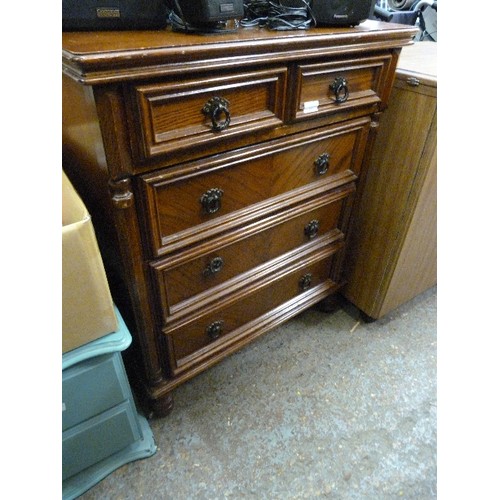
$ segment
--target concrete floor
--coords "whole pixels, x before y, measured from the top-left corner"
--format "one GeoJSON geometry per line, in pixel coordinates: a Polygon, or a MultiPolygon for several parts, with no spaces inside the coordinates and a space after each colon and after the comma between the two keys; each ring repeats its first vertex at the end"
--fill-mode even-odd
{"type": "Polygon", "coordinates": [[[281,326],[176,390],[174,394],[175,409],[169,417],[150,422],[158,449],[154,456],[125,465],[103,480],[81,497],[85,500],[187,499],[296,499],[319,498],[346,499],[435,499],[436,492],[436,291],[434,287],[387,316],[373,323],[359,323],[358,311],[348,304],[331,314],[310,310],[281,326]]]}

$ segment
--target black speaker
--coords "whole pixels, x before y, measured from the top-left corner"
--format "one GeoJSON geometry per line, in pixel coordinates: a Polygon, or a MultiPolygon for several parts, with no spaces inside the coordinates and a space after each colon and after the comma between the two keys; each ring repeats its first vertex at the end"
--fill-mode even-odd
{"type": "Polygon", "coordinates": [[[372,16],[376,0],[311,0],[311,9],[318,25],[341,26],[351,26],[356,25],[366,20],[372,16]]]}
{"type": "Polygon", "coordinates": [[[170,3],[174,5],[174,12],[184,21],[194,25],[207,24],[211,24],[219,22],[243,17],[244,13],[243,0],[171,0],[170,3]]]}
{"type": "Polygon", "coordinates": [[[167,7],[164,0],[62,0],[62,31],[91,30],[136,30],[159,29],[164,28],[167,24],[167,7]]]}

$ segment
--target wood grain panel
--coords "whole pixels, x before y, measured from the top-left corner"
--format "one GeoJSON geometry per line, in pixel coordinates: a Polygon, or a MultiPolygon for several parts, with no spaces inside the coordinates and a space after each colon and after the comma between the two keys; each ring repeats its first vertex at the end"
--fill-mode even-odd
{"type": "MultiPolygon", "coordinates": [[[[359,190],[352,220],[352,230],[348,244],[345,272],[347,284],[342,293],[370,317],[379,318],[436,283],[436,177],[437,119],[436,76],[418,73],[419,52],[435,57],[437,47],[420,42],[410,52],[416,55],[415,66],[410,63],[413,58],[405,57],[405,68],[399,71],[388,109],[381,118],[378,135],[371,160],[359,190]]],[[[431,66],[427,62],[426,71],[431,66]]]]}
{"type": "Polygon", "coordinates": [[[288,140],[278,141],[264,150],[259,147],[240,154],[235,158],[231,155],[189,164],[178,170],[169,169],[142,177],[151,231],[152,251],[159,255],[176,250],[194,237],[199,241],[206,233],[213,236],[215,231],[219,232],[241,223],[261,218],[275,210],[277,204],[298,197],[305,200],[324,191],[354,180],[359,169],[369,127],[368,120],[362,120],[350,127],[332,127],[312,136],[307,134],[288,140]],[[204,212],[200,197],[212,189],[220,189],[222,193],[220,209],[210,215],[204,212]],[[329,154],[329,169],[323,174],[319,174],[316,163],[319,157],[325,153],[329,154]]]}
{"type": "Polygon", "coordinates": [[[392,277],[391,284],[381,305],[379,315],[383,316],[401,304],[407,301],[436,284],[437,279],[437,151],[435,141],[429,153],[431,157],[429,161],[430,166],[422,186],[420,194],[392,277]]]}
{"type": "Polygon", "coordinates": [[[189,322],[183,326],[171,328],[164,331],[172,338],[178,367],[193,361],[197,357],[210,351],[215,347],[219,347],[241,333],[238,329],[307,290],[317,287],[328,279],[331,265],[331,257],[336,248],[328,247],[320,252],[309,256],[305,256],[294,265],[290,263],[286,268],[277,269],[265,279],[240,294],[234,294],[228,299],[211,308],[207,314],[198,317],[193,316],[189,322]],[[207,333],[207,327],[217,321],[223,321],[223,331],[220,338],[213,341],[207,333]],[[301,284],[302,277],[310,274],[311,278],[310,286],[303,288],[301,284]]]}
{"type": "Polygon", "coordinates": [[[349,109],[381,103],[381,93],[384,88],[383,84],[392,60],[390,55],[384,54],[384,56],[335,61],[335,62],[299,65],[297,69],[297,83],[295,91],[294,104],[295,109],[292,119],[308,119],[318,115],[344,112],[349,109]],[[337,103],[331,86],[338,77],[344,77],[348,91],[346,102],[337,103]]]}
{"type": "Polygon", "coordinates": [[[313,243],[324,236],[332,234],[333,239],[342,240],[343,236],[338,227],[343,202],[353,191],[353,185],[316,199],[308,205],[286,210],[278,215],[259,221],[254,225],[218,238],[205,245],[201,245],[154,263],[153,267],[156,271],[166,322],[168,316],[182,313],[183,309],[200,306],[202,302],[211,301],[219,288],[227,289],[231,279],[244,272],[252,275],[256,267],[309,243],[313,243]],[[306,232],[306,226],[314,221],[318,223],[318,231],[311,238],[306,232]],[[209,272],[210,263],[215,259],[222,259],[221,269],[216,272],[209,272]],[[241,255],[247,255],[246,259],[241,259],[241,255]]]}
{"type": "Polygon", "coordinates": [[[138,117],[134,122],[140,125],[138,132],[142,139],[139,151],[140,157],[148,158],[190,148],[199,148],[208,144],[217,144],[242,135],[252,134],[256,136],[261,131],[281,125],[284,119],[284,105],[287,68],[282,66],[267,70],[221,75],[216,78],[208,78],[192,80],[175,80],[134,87],[132,91],[138,117]],[[224,130],[213,130],[212,118],[203,112],[204,107],[214,97],[226,99],[228,111],[217,120],[223,122],[227,116],[229,123],[224,130]]]}

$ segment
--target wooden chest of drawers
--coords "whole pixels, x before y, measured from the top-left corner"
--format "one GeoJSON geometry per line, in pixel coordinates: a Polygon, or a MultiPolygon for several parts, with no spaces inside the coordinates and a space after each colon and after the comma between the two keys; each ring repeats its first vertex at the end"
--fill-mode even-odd
{"type": "Polygon", "coordinates": [[[63,167],[90,209],[115,300],[123,311],[135,339],[127,365],[140,395],[153,413],[166,414],[172,406],[171,390],[263,333],[310,306],[331,297],[342,284],[342,260],[356,186],[382,110],[387,104],[401,47],[410,43],[414,28],[369,21],[355,28],[320,28],[297,33],[250,29],[217,36],[185,35],[168,31],[63,33],[63,167]]]}

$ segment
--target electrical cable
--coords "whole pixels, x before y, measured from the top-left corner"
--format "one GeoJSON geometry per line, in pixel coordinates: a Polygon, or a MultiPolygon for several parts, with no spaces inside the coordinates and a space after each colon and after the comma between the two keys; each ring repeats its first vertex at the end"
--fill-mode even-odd
{"type": "Polygon", "coordinates": [[[310,4],[310,0],[298,0],[293,3],[302,3],[302,6],[296,6],[284,5],[282,0],[273,1],[271,0],[244,0],[244,6],[245,16],[240,22],[241,27],[251,27],[255,26],[266,27],[270,29],[279,31],[288,30],[308,29],[316,25],[316,21],[312,12],[310,4]]]}
{"type": "Polygon", "coordinates": [[[269,0],[244,0],[243,6],[244,8],[244,17],[240,21],[241,26],[244,27],[265,26],[267,23],[269,11],[269,0]]]}

